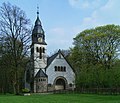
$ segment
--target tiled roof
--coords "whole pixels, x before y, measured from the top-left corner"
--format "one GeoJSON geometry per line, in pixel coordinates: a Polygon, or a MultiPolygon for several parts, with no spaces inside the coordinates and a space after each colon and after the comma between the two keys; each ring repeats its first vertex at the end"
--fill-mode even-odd
{"type": "Polygon", "coordinates": [[[58,53],[59,52],[56,53],[47,59],[47,64],[48,62],[47,66],[47,68],[56,57],[57,57],[58,53]]]}

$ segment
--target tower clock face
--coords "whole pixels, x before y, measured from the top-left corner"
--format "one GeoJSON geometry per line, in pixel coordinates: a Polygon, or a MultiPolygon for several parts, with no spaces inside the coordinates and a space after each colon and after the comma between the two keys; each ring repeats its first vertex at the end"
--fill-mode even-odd
{"type": "Polygon", "coordinates": [[[40,36],[38,39],[38,42],[42,42],[42,38],[40,36]]]}

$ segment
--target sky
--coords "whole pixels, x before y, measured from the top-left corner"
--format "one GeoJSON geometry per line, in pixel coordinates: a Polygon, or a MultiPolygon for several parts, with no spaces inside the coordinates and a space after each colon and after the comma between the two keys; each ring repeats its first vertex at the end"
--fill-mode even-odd
{"type": "Polygon", "coordinates": [[[86,29],[90,29],[95,27],[98,26],[110,24],[120,25],[120,0],[0,0],[0,6],[1,6],[3,2],[8,2],[21,8],[26,14],[28,19],[29,18],[31,21],[31,23],[33,26],[37,16],[37,4],[39,7],[39,13],[40,19],[42,23],[43,28],[45,32],[46,39],[47,45],[47,54],[49,55],[55,52],[56,50],[61,49],[67,50],[68,49],[72,47],[73,47],[73,38],[75,38],[77,34],[86,29]]]}

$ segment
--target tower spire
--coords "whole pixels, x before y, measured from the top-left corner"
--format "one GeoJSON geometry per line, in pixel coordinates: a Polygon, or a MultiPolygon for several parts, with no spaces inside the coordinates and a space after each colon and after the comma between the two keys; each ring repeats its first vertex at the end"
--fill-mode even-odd
{"type": "Polygon", "coordinates": [[[39,6],[37,4],[37,17],[39,17],[39,6]]]}

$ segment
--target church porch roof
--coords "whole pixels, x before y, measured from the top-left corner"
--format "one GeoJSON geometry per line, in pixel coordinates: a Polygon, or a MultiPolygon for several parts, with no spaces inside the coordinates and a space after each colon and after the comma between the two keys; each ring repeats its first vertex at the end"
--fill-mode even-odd
{"type": "Polygon", "coordinates": [[[44,77],[48,77],[46,73],[45,74],[41,68],[36,75],[35,78],[44,77]]]}

